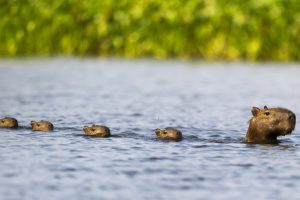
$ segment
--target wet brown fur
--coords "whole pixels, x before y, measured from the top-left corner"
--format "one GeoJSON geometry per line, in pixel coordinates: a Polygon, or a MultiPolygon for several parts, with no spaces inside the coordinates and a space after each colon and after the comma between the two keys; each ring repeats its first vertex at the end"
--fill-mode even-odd
{"type": "Polygon", "coordinates": [[[162,130],[158,128],[155,131],[156,134],[158,138],[168,139],[177,140],[181,140],[182,138],[182,132],[174,128],[167,128],[162,130]]]}
{"type": "Polygon", "coordinates": [[[260,109],[256,107],[252,107],[252,112],[253,116],[250,120],[248,130],[245,139],[246,142],[255,143],[272,143],[277,141],[277,137],[280,136],[291,134],[295,127],[296,119],[295,114],[291,111],[287,109],[283,108],[267,108],[265,105],[264,109],[260,109]]]}
{"type": "Polygon", "coordinates": [[[31,121],[31,127],[33,131],[53,131],[54,127],[52,123],[48,121],[43,121],[43,120],[39,122],[33,121],[31,121]]]}
{"type": "Polygon", "coordinates": [[[5,118],[0,119],[0,127],[7,128],[18,128],[18,121],[14,118],[9,117],[5,117],[5,118]]]}
{"type": "Polygon", "coordinates": [[[100,125],[91,125],[93,126],[88,127],[90,126],[84,126],[83,131],[84,131],[86,135],[97,137],[110,137],[111,135],[110,129],[108,127],[100,125]]]}

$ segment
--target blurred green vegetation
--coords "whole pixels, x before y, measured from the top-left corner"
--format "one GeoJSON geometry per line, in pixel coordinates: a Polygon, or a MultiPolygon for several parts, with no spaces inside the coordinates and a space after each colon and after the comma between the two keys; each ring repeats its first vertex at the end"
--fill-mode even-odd
{"type": "Polygon", "coordinates": [[[157,0],[91,0],[87,1],[81,0],[0,0],[0,57],[19,56],[33,56],[66,55],[94,56],[139,57],[170,58],[196,58],[213,60],[300,60],[300,0],[189,0],[173,0],[169,1],[157,0]]]}

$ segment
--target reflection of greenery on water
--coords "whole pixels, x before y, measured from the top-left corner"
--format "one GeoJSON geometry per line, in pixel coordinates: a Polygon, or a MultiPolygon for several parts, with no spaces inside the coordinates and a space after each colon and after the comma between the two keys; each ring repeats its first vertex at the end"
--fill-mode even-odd
{"type": "Polygon", "coordinates": [[[169,1],[159,0],[91,0],[87,1],[81,0],[0,0],[0,56],[29,55],[51,55],[55,54],[74,55],[90,55],[134,57],[147,56],[158,58],[172,57],[189,58],[222,59],[238,59],[263,60],[267,59],[284,60],[300,60],[300,0],[263,0],[259,1],[249,0],[173,0],[169,1]]]}

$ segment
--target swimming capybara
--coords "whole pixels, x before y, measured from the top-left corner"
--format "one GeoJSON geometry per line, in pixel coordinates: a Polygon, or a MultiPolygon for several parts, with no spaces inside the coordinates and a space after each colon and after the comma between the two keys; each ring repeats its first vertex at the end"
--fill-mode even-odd
{"type": "Polygon", "coordinates": [[[182,139],[182,132],[174,128],[167,128],[162,130],[158,128],[155,131],[156,134],[158,138],[167,139],[169,139],[178,141],[182,139]]]}
{"type": "Polygon", "coordinates": [[[18,121],[14,118],[9,117],[5,117],[5,118],[0,119],[0,127],[7,128],[18,128],[18,121]]]}
{"type": "Polygon", "coordinates": [[[85,133],[87,135],[95,137],[110,137],[111,135],[110,129],[108,127],[101,125],[94,125],[90,126],[85,126],[84,125],[83,130],[85,133]]]}
{"type": "Polygon", "coordinates": [[[54,127],[52,123],[48,121],[41,120],[40,122],[32,121],[31,122],[31,127],[33,131],[53,131],[54,127]]]}
{"type": "Polygon", "coordinates": [[[253,116],[250,121],[247,133],[245,139],[246,142],[255,143],[272,143],[277,141],[277,137],[289,134],[291,134],[295,127],[296,119],[295,114],[291,111],[287,109],[283,108],[268,108],[266,105],[263,110],[256,107],[252,107],[252,114],[253,116]]]}

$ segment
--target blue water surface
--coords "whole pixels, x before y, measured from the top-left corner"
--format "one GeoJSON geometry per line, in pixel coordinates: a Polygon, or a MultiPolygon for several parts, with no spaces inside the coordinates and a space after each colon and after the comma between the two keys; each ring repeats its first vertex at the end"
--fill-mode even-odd
{"type": "Polygon", "coordinates": [[[300,136],[297,123],[293,134],[280,138],[280,145],[252,145],[243,143],[243,138],[247,130],[252,106],[279,106],[291,109],[299,116],[300,112],[300,67],[296,64],[276,64],[270,63],[258,64],[236,63],[194,63],[179,61],[161,61],[141,60],[135,61],[62,58],[44,59],[0,60],[0,117],[11,116],[17,118],[21,127],[15,130],[0,129],[0,200],[40,199],[79,200],[88,199],[157,200],[210,199],[299,199],[300,179],[300,136]],[[181,129],[185,138],[180,142],[169,142],[157,140],[153,131],[157,128],[171,127],[181,129]],[[91,138],[83,135],[82,126],[92,124],[103,124],[108,126],[116,137],[106,138],[91,138]],[[56,128],[53,133],[32,132],[29,126],[30,120],[43,120],[52,121],[56,128]]]}

